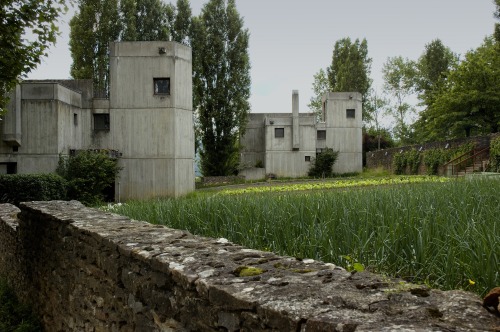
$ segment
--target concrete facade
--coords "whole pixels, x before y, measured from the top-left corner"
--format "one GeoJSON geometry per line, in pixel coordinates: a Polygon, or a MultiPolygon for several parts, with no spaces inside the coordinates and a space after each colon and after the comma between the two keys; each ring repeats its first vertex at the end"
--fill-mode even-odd
{"type": "Polygon", "coordinates": [[[362,111],[361,94],[356,92],[328,92],[323,97],[323,115],[317,122],[315,114],[300,114],[298,108],[299,100],[298,91],[294,90],[292,94],[292,113],[250,113],[245,135],[241,139],[243,149],[241,157],[242,173],[254,173],[249,170],[258,165],[264,166],[265,174],[273,174],[279,177],[297,177],[306,176],[316,155],[326,148],[331,148],[340,154],[332,170],[336,173],[362,172],[362,111]]]}
{"type": "Polygon", "coordinates": [[[145,198],[157,196],[180,196],[194,190],[194,139],[192,105],[192,57],[190,48],[176,42],[119,42],[110,44],[110,86],[108,99],[94,98],[91,80],[67,80],[25,81],[13,92],[8,111],[0,125],[0,173],[46,173],[55,171],[60,155],[69,155],[73,150],[90,149],[102,149],[109,150],[119,157],[119,164],[123,169],[115,186],[115,197],[122,200],[145,198]]]}

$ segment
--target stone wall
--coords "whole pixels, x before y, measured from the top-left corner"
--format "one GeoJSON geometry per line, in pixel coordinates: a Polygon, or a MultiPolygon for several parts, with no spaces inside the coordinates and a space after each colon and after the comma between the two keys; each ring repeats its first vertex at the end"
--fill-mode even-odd
{"type": "MultiPolygon", "coordinates": [[[[381,167],[388,170],[392,170],[392,160],[394,154],[403,152],[414,149],[421,151],[438,148],[445,149],[445,148],[452,149],[469,142],[474,142],[479,150],[480,149],[488,147],[491,139],[499,135],[500,134],[491,134],[491,135],[462,138],[438,142],[434,142],[387,149],[384,149],[376,151],[370,151],[366,153],[366,168],[374,168],[381,167]]],[[[419,170],[419,174],[425,174],[425,166],[421,164],[421,169],[419,170]]]]}
{"type": "Polygon", "coordinates": [[[54,201],[22,203],[20,209],[8,204],[0,205],[0,274],[7,277],[22,299],[31,304],[42,317],[47,331],[415,331],[492,331],[500,327],[500,319],[481,307],[481,301],[476,295],[462,291],[439,291],[368,273],[351,273],[333,265],[306,259],[302,260],[244,248],[222,239],[196,237],[185,231],[166,228],[85,207],[77,202],[54,201]]]}

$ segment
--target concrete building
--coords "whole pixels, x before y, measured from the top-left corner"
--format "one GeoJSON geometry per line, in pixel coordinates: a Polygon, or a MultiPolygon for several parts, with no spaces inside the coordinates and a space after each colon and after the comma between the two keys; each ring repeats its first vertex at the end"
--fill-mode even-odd
{"type": "Polygon", "coordinates": [[[323,97],[323,113],[318,123],[315,114],[300,114],[298,107],[299,101],[298,91],[292,91],[292,113],[250,113],[245,135],[241,139],[243,149],[241,157],[242,173],[249,179],[261,178],[268,174],[273,174],[279,177],[297,177],[306,176],[312,162],[318,153],[327,148],[340,152],[338,158],[332,170],[337,173],[362,172],[362,111],[361,94],[356,92],[326,93],[323,97]]]}
{"type": "Polygon", "coordinates": [[[60,80],[24,81],[13,92],[8,110],[0,124],[0,173],[46,173],[55,171],[60,154],[67,155],[83,149],[106,149],[118,156],[119,164],[123,169],[115,185],[115,198],[123,200],[145,198],[156,196],[180,196],[194,190],[194,139],[192,105],[192,55],[189,47],[173,42],[118,42],[110,44],[110,81],[109,98],[94,98],[91,80],[60,80]]]}

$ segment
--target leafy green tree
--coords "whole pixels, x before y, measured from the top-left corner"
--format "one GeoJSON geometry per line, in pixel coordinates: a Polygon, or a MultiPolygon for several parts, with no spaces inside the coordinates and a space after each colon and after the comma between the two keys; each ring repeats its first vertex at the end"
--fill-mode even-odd
{"type": "Polygon", "coordinates": [[[362,95],[363,108],[365,107],[372,80],[370,79],[371,65],[372,59],[368,57],[368,45],[366,39],[361,40],[357,39],[353,42],[348,38],[344,38],[335,42],[332,58],[332,63],[327,69],[328,78],[331,91],[338,92],[348,92],[346,91],[360,92],[362,95]]]}
{"type": "Polygon", "coordinates": [[[93,79],[94,87],[94,91],[102,95],[106,95],[108,90],[109,78],[109,42],[117,40],[119,36],[121,29],[118,6],[118,0],[78,0],[79,10],[70,21],[70,40],[69,44],[73,62],[71,66],[71,74],[74,79],[93,79]]]}
{"type": "Polygon", "coordinates": [[[377,149],[385,148],[381,144],[382,142],[382,134],[388,130],[382,127],[382,116],[386,113],[389,102],[386,98],[380,97],[378,95],[375,91],[371,90],[368,97],[364,111],[369,114],[369,128],[371,133],[375,133],[376,138],[378,143],[377,145],[377,149]]]}
{"type": "Polygon", "coordinates": [[[314,75],[313,88],[312,86],[313,91],[313,95],[310,99],[310,103],[307,105],[312,113],[316,114],[317,119],[321,119],[322,112],[323,108],[322,103],[322,97],[325,92],[329,91],[329,83],[327,75],[325,69],[321,69],[314,75]]]}
{"type": "Polygon", "coordinates": [[[192,11],[190,5],[189,0],[177,0],[176,7],[175,17],[173,20],[173,25],[171,31],[172,36],[172,40],[188,45],[190,45],[190,40],[189,40],[191,28],[192,15],[192,11]]]}
{"type": "Polygon", "coordinates": [[[169,40],[170,36],[170,30],[169,28],[174,9],[172,5],[166,5],[159,0],[121,0],[120,4],[121,24],[121,40],[126,41],[144,41],[169,40]]]}
{"type": "Polygon", "coordinates": [[[204,6],[199,17],[193,18],[193,31],[191,44],[193,49],[193,67],[194,103],[199,123],[199,130],[202,146],[201,155],[201,167],[204,175],[229,175],[237,172],[239,156],[239,138],[244,132],[250,106],[248,101],[250,94],[250,64],[248,52],[249,34],[248,30],[243,28],[243,21],[236,8],[235,0],[209,0],[204,6]]]}
{"type": "Polygon", "coordinates": [[[423,124],[426,130],[441,138],[468,137],[472,134],[495,133],[499,131],[500,117],[500,88],[500,45],[490,36],[483,43],[480,47],[467,53],[464,60],[449,75],[446,86],[437,97],[429,111],[432,121],[428,121],[423,124]]]}
{"type": "Polygon", "coordinates": [[[67,1],[60,0],[46,1],[22,1],[7,0],[2,1],[0,13],[0,48],[2,51],[0,58],[0,115],[8,102],[8,98],[7,93],[13,89],[20,79],[36,67],[40,62],[42,57],[47,55],[46,50],[55,43],[58,32],[57,23],[59,15],[67,10],[66,5],[67,1]],[[31,34],[33,38],[27,38],[26,34],[31,34]]]}
{"type": "Polygon", "coordinates": [[[396,57],[389,58],[382,68],[384,83],[384,88],[387,94],[393,98],[393,103],[389,109],[389,113],[394,117],[396,123],[394,132],[395,136],[400,142],[402,144],[410,143],[410,133],[407,118],[410,113],[414,111],[414,108],[407,102],[407,98],[414,92],[414,80],[416,75],[415,62],[397,55],[396,57]]]}

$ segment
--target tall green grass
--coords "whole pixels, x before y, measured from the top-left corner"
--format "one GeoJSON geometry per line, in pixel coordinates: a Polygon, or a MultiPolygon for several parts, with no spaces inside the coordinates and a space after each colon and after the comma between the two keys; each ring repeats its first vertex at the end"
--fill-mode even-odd
{"type": "Polygon", "coordinates": [[[236,243],[253,248],[267,250],[286,255],[312,258],[345,266],[347,262],[341,256],[348,256],[373,271],[403,278],[413,282],[422,282],[441,289],[467,289],[482,295],[490,289],[500,285],[500,195],[500,180],[478,180],[474,181],[455,181],[443,183],[424,183],[393,186],[359,188],[347,190],[315,191],[295,193],[195,196],[179,200],[170,199],[128,203],[116,208],[116,212],[138,219],[179,229],[186,229],[195,234],[213,237],[224,237],[236,243]]]}

